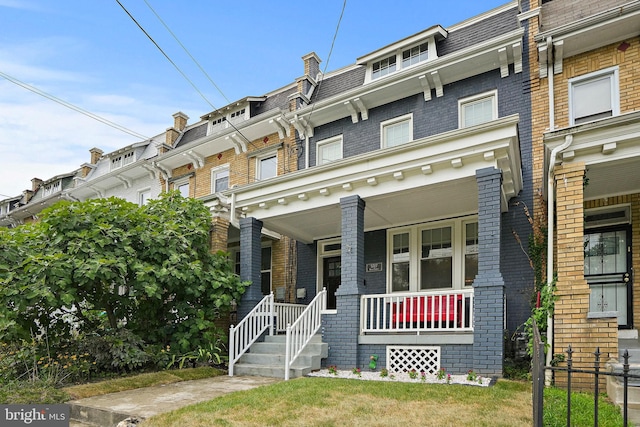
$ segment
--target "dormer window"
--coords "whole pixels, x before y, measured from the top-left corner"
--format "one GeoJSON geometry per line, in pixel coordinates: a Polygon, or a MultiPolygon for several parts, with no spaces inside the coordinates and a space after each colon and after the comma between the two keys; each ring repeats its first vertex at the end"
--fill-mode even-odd
{"type": "Polygon", "coordinates": [[[423,61],[426,61],[428,58],[428,43],[423,43],[419,45],[403,51],[402,56],[403,56],[402,63],[402,67],[405,68],[423,61]]]}
{"type": "Polygon", "coordinates": [[[244,116],[245,112],[245,110],[244,108],[242,109],[231,113],[231,117],[232,119],[236,118],[240,118],[244,116]]]}
{"type": "Polygon", "coordinates": [[[61,182],[62,181],[58,180],[54,182],[44,186],[43,191],[43,197],[46,197],[51,195],[61,190],[61,182]]]}
{"type": "Polygon", "coordinates": [[[384,59],[380,61],[374,62],[372,66],[372,79],[376,79],[383,76],[387,75],[392,72],[396,71],[396,57],[395,55],[384,59]]]}
{"type": "Polygon", "coordinates": [[[366,71],[365,82],[369,82],[409,68],[430,60],[438,59],[436,44],[437,40],[444,40],[448,34],[446,30],[440,26],[437,25],[422,32],[398,42],[385,47],[362,57],[358,58],[357,64],[362,65],[366,65],[367,69],[366,71]]]}
{"type": "Polygon", "coordinates": [[[129,152],[121,154],[116,155],[111,157],[111,170],[117,169],[129,164],[133,163],[135,160],[135,156],[133,151],[129,151],[129,152]]]}

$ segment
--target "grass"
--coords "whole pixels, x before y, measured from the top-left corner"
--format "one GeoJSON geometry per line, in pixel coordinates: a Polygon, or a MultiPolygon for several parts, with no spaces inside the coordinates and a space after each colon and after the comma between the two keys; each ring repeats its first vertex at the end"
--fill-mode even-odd
{"type": "MultiPolygon", "coordinates": [[[[567,402],[566,391],[558,388],[546,388],[544,396],[544,415],[543,422],[545,426],[552,427],[566,426],[567,402]]],[[[583,393],[572,393],[571,398],[571,426],[594,426],[594,398],[593,394],[583,393]]],[[[620,409],[612,404],[605,397],[599,397],[599,403],[598,426],[603,427],[615,427],[623,425],[622,417],[620,409]]]]}
{"type": "Polygon", "coordinates": [[[433,426],[530,426],[532,422],[531,389],[529,383],[502,380],[492,387],[367,381],[329,378],[301,378],[231,394],[151,418],[142,423],[140,427],[158,427],[181,426],[189,427],[228,426],[398,426],[410,425],[433,426]]]}
{"type": "Polygon", "coordinates": [[[62,390],[69,395],[71,400],[89,397],[133,389],[173,383],[182,381],[206,378],[222,375],[226,375],[225,371],[209,367],[198,367],[200,368],[163,371],[146,373],[128,377],[124,377],[97,382],[77,385],[66,387],[62,390]]]}

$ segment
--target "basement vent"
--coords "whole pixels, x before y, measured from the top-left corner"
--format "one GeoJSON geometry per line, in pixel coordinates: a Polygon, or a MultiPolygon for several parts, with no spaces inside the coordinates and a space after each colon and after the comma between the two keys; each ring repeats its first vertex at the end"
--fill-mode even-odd
{"type": "Polygon", "coordinates": [[[424,372],[429,375],[436,375],[440,368],[440,347],[412,346],[388,346],[386,359],[388,372],[408,372],[415,369],[418,372],[424,372]]]}
{"type": "Polygon", "coordinates": [[[628,206],[622,207],[618,206],[613,208],[592,210],[586,212],[585,219],[585,228],[591,228],[611,225],[626,224],[630,223],[630,211],[628,206]]]}

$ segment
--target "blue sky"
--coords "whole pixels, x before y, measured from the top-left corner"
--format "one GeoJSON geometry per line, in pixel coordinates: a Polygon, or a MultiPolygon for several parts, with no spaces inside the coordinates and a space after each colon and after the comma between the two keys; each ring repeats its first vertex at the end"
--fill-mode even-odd
{"type": "MultiPolygon", "coordinates": [[[[151,137],[160,134],[173,124],[172,114],[180,110],[190,117],[189,124],[198,121],[201,115],[247,96],[259,96],[290,83],[303,74],[302,56],[313,51],[322,59],[321,70],[331,71],[354,63],[358,57],[437,24],[447,27],[504,4],[507,0],[399,0],[390,7],[389,2],[376,0],[347,0],[330,59],[329,54],[344,0],[307,1],[273,0],[224,2],[217,0],[119,0],[204,96],[200,95],[141,31],[115,0],[0,0],[0,72],[142,135],[151,137]],[[219,92],[193,62],[155,14],[159,16],[218,86],[219,92]]],[[[17,195],[31,187],[31,178],[46,179],[75,170],[90,159],[89,148],[98,147],[106,153],[140,140],[27,90],[0,76],[0,199],[17,195]]]]}

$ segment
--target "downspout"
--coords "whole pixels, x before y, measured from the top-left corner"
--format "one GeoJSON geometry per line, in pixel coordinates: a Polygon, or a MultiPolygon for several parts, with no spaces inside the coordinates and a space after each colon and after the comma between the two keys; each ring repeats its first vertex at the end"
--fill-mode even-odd
{"type": "MultiPolygon", "coordinates": [[[[548,210],[547,215],[548,220],[547,239],[547,270],[546,274],[548,287],[552,287],[553,277],[553,264],[554,260],[553,256],[554,228],[554,213],[555,187],[554,168],[557,155],[562,151],[569,147],[573,141],[573,135],[567,135],[564,142],[552,150],[549,161],[548,180],[548,197],[547,206],[548,210]]],[[[546,365],[551,366],[553,351],[553,343],[554,331],[553,318],[550,314],[547,319],[547,338],[550,348],[546,356],[546,365]]],[[[545,370],[545,379],[546,385],[551,385],[551,376],[552,372],[549,370],[545,370]]],[[[550,79],[554,78],[550,75],[550,79]]]]}
{"type": "Polygon", "coordinates": [[[309,154],[309,136],[308,136],[305,131],[305,149],[304,147],[305,153],[305,169],[309,168],[310,161],[309,154]]]}
{"type": "MultiPolygon", "coordinates": [[[[567,135],[564,142],[552,150],[550,155],[548,171],[548,184],[547,217],[548,221],[547,228],[547,270],[546,275],[548,288],[552,287],[553,278],[554,256],[553,258],[554,240],[555,213],[554,209],[555,201],[555,185],[554,170],[556,159],[559,153],[569,147],[573,141],[573,135],[567,135]]],[[[554,55],[552,37],[546,37],[548,59],[547,62],[549,113],[549,131],[555,131],[554,69],[554,55]]],[[[551,366],[553,356],[554,340],[554,327],[553,318],[550,314],[547,319],[547,338],[549,345],[549,350],[546,356],[546,365],[551,366]]],[[[551,385],[552,373],[550,370],[545,370],[545,381],[546,385],[551,385]]]]}

